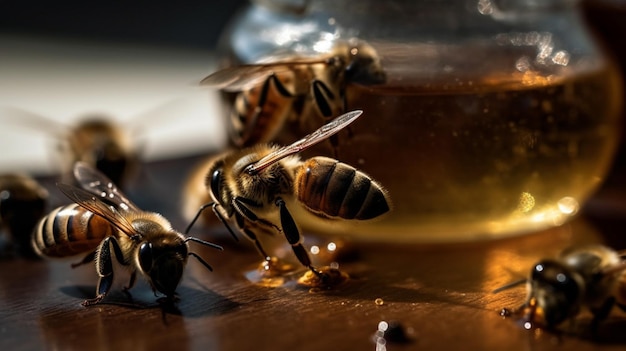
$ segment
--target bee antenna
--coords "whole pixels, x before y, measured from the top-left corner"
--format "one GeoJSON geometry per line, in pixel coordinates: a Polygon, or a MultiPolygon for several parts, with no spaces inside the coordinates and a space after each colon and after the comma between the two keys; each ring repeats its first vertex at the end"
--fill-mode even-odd
{"type": "Polygon", "coordinates": [[[507,284],[493,290],[492,293],[495,294],[500,292],[517,286],[523,284],[527,282],[527,279],[524,278],[507,284]]]}
{"type": "Polygon", "coordinates": [[[223,247],[219,245],[203,240],[193,237],[187,237],[184,239],[184,243],[185,242],[191,241],[199,243],[203,245],[211,247],[221,251],[223,251],[223,247]]]}
{"type": "Polygon", "coordinates": [[[207,208],[214,205],[213,201],[212,203],[208,203],[201,206],[197,212],[194,217],[186,228],[184,232],[185,235],[188,234],[191,229],[200,216],[203,211],[207,208]]]}
{"type": "Polygon", "coordinates": [[[213,270],[211,266],[203,259],[200,256],[193,252],[189,252],[188,256],[192,256],[194,257],[210,271],[212,272],[213,270]]]}

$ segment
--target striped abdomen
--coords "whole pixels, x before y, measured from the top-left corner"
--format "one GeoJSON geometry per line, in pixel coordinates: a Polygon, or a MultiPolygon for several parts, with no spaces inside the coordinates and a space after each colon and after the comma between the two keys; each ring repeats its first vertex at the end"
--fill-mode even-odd
{"type": "Polygon", "coordinates": [[[92,213],[76,204],[69,205],[57,208],[48,215],[40,220],[35,229],[32,239],[33,248],[38,255],[45,257],[67,257],[87,252],[94,251],[105,237],[113,235],[117,229],[105,219],[92,213]]]}
{"type": "Polygon", "coordinates": [[[390,204],[386,193],[381,186],[364,173],[351,166],[333,159],[324,157],[315,157],[305,161],[303,165],[297,170],[295,183],[297,199],[313,212],[332,217],[339,217],[345,219],[367,220],[380,216],[390,210],[390,204]]]}

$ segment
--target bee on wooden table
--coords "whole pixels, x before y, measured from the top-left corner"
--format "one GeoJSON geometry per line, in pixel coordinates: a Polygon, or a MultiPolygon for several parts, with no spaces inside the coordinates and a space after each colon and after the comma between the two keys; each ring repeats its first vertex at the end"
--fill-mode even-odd
{"type": "Polygon", "coordinates": [[[188,242],[191,241],[221,250],[220,246],[192,237],[188,237],[174,230],[168,220],[159,214],[141,210],[133,203],[103,174],[84,163],[78,162],[74,168],[74,176],[83,189],[65,184],[58,184],[59,189],[75,203],[57,208],[39,222],[32,238],[33,249],[42,257],[59,258],[88,253],[83,260],[71,266],[75,267],[95,260],[96,268],[99,278],[96,297],[82,302],[86,306],[99,303],[107,294],[112,286],[114,276],[113,267],[114,259],[131,271],[131,279],[125,291],[133,287],[138,272],[147,279],[153,290],[165,294],[168,300],[174,299],[176,289],[182,277],[183,271],[189,256],[195,256],[207,269],[212,270],[211,266],[195,253],[189,250],[188,242]]]}
{"type": "Polygon", "coordinates": [[[14,246],[19,254],[29,257],[35,256],[30,244],[30,237],[34,227],[37,222],[44,214],[48,200],[48,191],[33,178],[23,174],[6,174],[0,176],[0,228],[4,229],[8,235],[10,244],[14,246]]]}
{"type": "MultiPolygon", "coordinates": [[[[329,53],[312,57],[291,56],[285,57],[276,56],[258,63],[235,66],[222,69],[206,77],[200,84],[216,87],[227,93],[236,93],[234,104],[231,114],[231,139],[238,148],[274,141],[283,129],[289,126],[295,129],[297,136],[316,129],[330,119],[347,111],[346,90],[348,84],[366,85],[384,83],[386,76],[377,53],[372,46],[362,41],[340,41],[329,53]]],[[[330,140],[336,155],[338,141],[335,135],[330,140]]]]}
{"type": "Polygon", "coordinates": [[[549,328],[554,328],[567,320],[573,320],[585,307],[594,315],[591,324],[592,330],[596,330],[600,322],[606,319],[614,305],[619,306],[622,310],[626,310],[626,252],[617,252],[600,244],[565,250],[555,259],[544,259],[535,264],[528,279],[510,284],[496,290],[496,292],[509,288],[519,283],[526,283],[528,292],[526,300],[523,305],[513,311],[503,310],[502,314],[523,314],[526,322],[525,327],[530,328],[535,323],[549,328]]]}
{"type": "Polygon", "coordinates": [[[280,231],[284,234],[299,261],[319,278],[326,275],[312,265],[309,256],[301,243],[300,229],[290,211],[303,210],[316,216],[320,220],[369,220],[387,213],[391,208],[388,196],[381,186],[367,175],[351,166],[334,159],[323,157],[315,157],[302,161],[296,154],[325,139],[349,125],[363,113],[357,110],[342,115],[310,134],[288,146],[279,147],[262,144],[246,149],[228,152],[210,161],[205,181],[206,188],[212,198],[212,202],[202,206],[190,224],[190,228],[205,208],[211,207],[216,216],[224,223],[232,235],[236,237],[227,220],[233,220],[241,232],[255,243],[258,250],[269,265],[271,259],[262,246],[257,233],[280,231]]]}

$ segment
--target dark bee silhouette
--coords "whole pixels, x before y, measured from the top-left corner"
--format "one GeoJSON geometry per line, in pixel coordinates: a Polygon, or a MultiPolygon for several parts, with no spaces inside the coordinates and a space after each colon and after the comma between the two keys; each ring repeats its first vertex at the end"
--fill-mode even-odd
{"type": "Polygon", "coordinates": [[[573,319],[585,308],[591,311],[593,318],[591,325],[592,331],[596,329],[601,321],[606,319],[614,305],[626,310],[626,254],[600,245],[592,245],[563,251],[556,259],[543,259],[533,266],[528,279],[513,283],[496,290],[500,291],[522,283],[526,283],[528,292],[526,301],[518,308],[512,311],[504,309],[502,315],[511,315],[522,314],[529,327],[533,324],[544,326],[549,329],[557,327],[565,321],[573,319]]]}
{"type": "Polygon", "coordinates": [[[6,174],[0,176],[0,228],[4,230],[8,235],[9,241],[15,248],[19,254],[28,257],[36,257],[30,244],[30,237],[34,227],[38,220],[44,215],[48,200],[48,194],[47,190],[31,177],[23,174],[6,174]]]}

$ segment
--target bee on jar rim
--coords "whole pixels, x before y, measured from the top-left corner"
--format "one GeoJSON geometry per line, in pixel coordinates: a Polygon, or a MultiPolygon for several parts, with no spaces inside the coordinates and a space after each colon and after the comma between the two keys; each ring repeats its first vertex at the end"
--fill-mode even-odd
{"type": "Polygon", "coordinates": [[[316,276],[324,278],[324,274],[312,265],[309,257],[301,242],[300,230],[290,211],[304,211],[312,214],[320,220],[353,220],[362,221],[376,218],[391,210],[391,203],[385,190],[367,175],[351,166],[334,159],[323,157],[313,157],[303,161],[296,154],[340,131],[361,115],[362,111],[357,110],[342,115],[310,134],[288,146],[280,147],[263,144],[245,149],[228,152],[210,161],[205,179],[205,186],[213,201],[202,206],[190,224],[190,228],[204,209],[211,207],[214,213],[227,228],[232,235],[237,238],[228,223],[231,219],[240,231],[255,243],[257,249],[269,265],[272,260],[262,246],[257,234],[265,232],[282,232],[291,246],[298,260],[316,276]]]}
{"type": "Polygon", "coordinates": [[[192,237],[188,237],[174,230],[168,220],[159,214],[141,210],[132,202],[103,174],[84,163],[78,162],[74,168],[74,175],[77,181],[83,188],[65,184],[58,184],[58,188],[75,203],[57,208],[39,221],[32,237],[33,248],[40,256],[50,258],[62,258],[82,254],[87,254],[81,261],[72,265],[74,267],[94,261],[99,278],[96,297],[83,302],[84,306],[97,304],[107,295],[113,283],[114,274],[113,269],[114,259],[131,272],[130,282],[125,290],[130,289],[134,284],[137,272],[146,278],[155,293],[159,292],[165,294],[168,300],[173,300],[189,256],[193,256],[208,269],[212,270],[211,266],[195,253],[190,251],[188,243],[190,241],[221,250],[223,247],[192,237]]]}
{"type": "MultiPolygon", "coordinates": [[[[348,84],[370,85],[383,83],[386,79],[378,54],[371,45],[363,41],[338,41],[329,53],[312,57],[295,56],[287,57],[272,57],[257,63],[240,65],[221,69],[205,78],[200,84],[216,87],[227,93],[236,93],[231,114],[231,141],[239,148],[272,141],[287,127],[293,128],[298,136],[314,130],[334,117],[347,111],[346,90],[348,84]]],[[[338,143],[337,136],[329,138],[336,153],[338,143]]]]}
{"type": "Polygon", "coordinates": [[[619,306],[622,310],[626,310],[626,252],[617,252],[607,247],[599,245],[592,245],[583,247],[565,250],[555,259],[544,259],[535,264],[531,270],[529,278],[497,289],[495,292],[501,291],[521,283],[527,283],[527,300],[518,308],[512,311],[503,310],[502,315],[519,314],[524,315],[525,327],[530,328],[535,324],[551,329],[556,327],[567,320],[573,320],[585,307],[594,315],[591,324],[592,330],[596,330],[600,322],[606,319],[614,305],[619,306]]]}
{"type": "Polygon", "coordinates": [[[4,229],[9,238],[9,243],[14,246],[19,254],[28,257],[34,256],[30,243],[30,237],[34,227],[37,222],[44,214],[48,200],[48,191],[38,182],[30,176],[23,174],[6,174],[0,176],[0,228],[4,229]]]}

